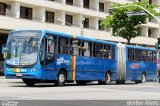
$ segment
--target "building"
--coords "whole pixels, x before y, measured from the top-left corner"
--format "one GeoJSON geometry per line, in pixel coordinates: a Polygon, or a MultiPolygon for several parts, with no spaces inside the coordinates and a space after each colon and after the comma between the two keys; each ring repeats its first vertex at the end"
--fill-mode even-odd
{"type": "MultiPolygon", "coordinates": [[[[8,31],[15,29],[33,28],[34,29],[47,29],[68,33],[75,35],[81,35],[98,39],[102,39],[110,41],[121,42],[126,42],[126,40],[119,37],[115,37],[111,36],[111,29],[103,30],[103,28],[99,25],[102,20],[109,14],[108,8],[112,7],[113,3],[123,3],[137,1],[141,1],[139,0],[0,0],[0,36],[1,40],[0,41],[0,45],[4,44],[6,42],[8,31]],[[84,22],[84,29],[82,26],[82,22],[84,22]]],[[[156,39],[159,35],[159,23],[154,19],[152,20],[148,20],[147,24],[141,25],[140,24],[141,30],[141,36],[131,40],[131,43],[141,45],[150,46],[154,46],[157,41],[157,39],[156,39]]],[[[160,0],[149,0],[149,3],[157,4],[160,3],[160,0]]],[[[2,53],[0,57],[2,58],[2,53]]],[[[159,11],[159,9],[156,10],[159,11]]]]}

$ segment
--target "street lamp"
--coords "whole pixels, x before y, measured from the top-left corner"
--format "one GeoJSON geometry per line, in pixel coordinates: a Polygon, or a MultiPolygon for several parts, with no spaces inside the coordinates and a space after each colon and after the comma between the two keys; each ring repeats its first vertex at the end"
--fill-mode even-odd
{"type": "Polygon", "coordinates": [[[83,37],[84,25],[85,18],[84,18],[80,20],[81,24],[80,28],[81,26],[81,32],[80,33],[82,36],[83,37]]]}
{"type": "Polygon", "coordinates": [[[120,8],[131,7],[129,6],[141,8],[143,10],[147,13],[149,14],[157,20],[158,20],[159,23],[160,21],[160,19],[153,14],[149,11],[143,7],[139,5],[124,5],[126,6],[121,6],[117,7],[109,8],[109,11],[115,9],[120,8]]]}

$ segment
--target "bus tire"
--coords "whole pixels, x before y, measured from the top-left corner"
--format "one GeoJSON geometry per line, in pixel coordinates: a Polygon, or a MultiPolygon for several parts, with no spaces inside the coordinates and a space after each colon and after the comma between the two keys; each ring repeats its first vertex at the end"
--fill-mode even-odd
{"type": "Polygon", "coordinates": [[[25,84],[30,87],[34,87],[35,83],[36,83],[35,80],[31,79],[22,79],[25,84]]]}
{"type": "Polygon", "coordinates": [[[56,83],[54,84],[57,86],[64,86],[66,82],[66,73],[64,71],[60,71],[58,74],[56,83]]]}
{"type": "Polygon", "coordinates": [[[103,81],[99,81],[97,82],[101,85],[106,85],[110,84],[111,80],[111,75],[108,71],[105,75],[105,77],[103,81]]]}
{"type": "Polygon", "coordinates": [[[86,85],[87,83],[87,81],[77,81],[75,82],[79,85],[86,85]]]}
{"type": "Polygon", "coordinates": [[[118,80],[117,79],[116,84],[125,84],[125,80],[118,80]]]}
{"type": "Polygon", "coordinates": [[[99,86],[100,85],[104,85],[104,81],[98,81],[99,86]]]}
{"type": "Polygon", "coordinates": [[[140,81],[137,80],[136,79],[135,84],[139,84],[140,81]]]}
{"type": "Polygon", "coordinates": [[[110,84],[111,80],[111,75],[108,71],[105,75],[104,85],[105,84],[106,85],[110,84]]]}
{"type": "Polygon", "coordinates": [[[147,82],[146,81],[146,74],[144,73],[142,73],[140,82],[143,83],[147,82]]]}

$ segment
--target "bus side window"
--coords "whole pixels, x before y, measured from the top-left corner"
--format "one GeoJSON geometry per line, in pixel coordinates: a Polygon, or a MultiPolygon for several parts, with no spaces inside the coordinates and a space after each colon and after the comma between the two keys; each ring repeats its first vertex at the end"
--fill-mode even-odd
{"type": "Polygon", "coordinates": [[[69,39],[67,38],[60,37],[58,41],[59,41],[58,44],[59,42],[58,46],[59,44],[58,49],[58,53],[65,54],[69,54],[68,51],[69,43],[69,39]]]}
{"type": "Polygon", "coordinates": [[[141,61],[141,50],[136,49],[135,52],[134,60],[137,61],[141,61]]]}
{"type": "Polygon", "coordinates": [[[102,55],[101,54],[102,44],[96,43],[94,45],[94,54],[93,52],[94,56],[95,57],[101,58],[102,55]]]}
{"type": "Polygon", "coordinates": [[[153,51],[153,60],[151,61],[156,62],[157,60],[157,55],[156,51],[153,51]]]}
{"type": "Polygon", "coordinates": [[[153,51],[148,51],[147,56],[148,56],[147,59],[148,57],[148,62],[152,62],[153,60],[153,51]]]}
{"type": "Polygon", "coordinates": [[[111,46],[111,59],[114,59],[115,57],[115,46],[111,46]]]}
{"type": "Polygon", "coordinates": [[[128,49],[128,60],[133,61],[134,61],[134,57],[135,51],[134,49],[128,49]]]}
{"type": "Polygon", "coordinates": [[[109,45],[104,45],[104,58],[109,59],[115,58],[113,57],[114,55],[114,49],[109,45]]]}
{"type": "Polygon", "coordinates": [[[86,41],[83,41],[82,44],[82,56],[85,56],[90,57],[91,56],[91,52],[90,51],[92,47],[91,43],[86,41]]]}
{"type": "Polygon", "coordinates": [[[56,38],[52,37],[54,36],[49,36],[48,44],[48,48],[47,52],[50,53],[55,53],[55,48],[56,42],[54,42],[56,38]]]}
{"type": "Polygon", "coordinates": [[[76,40],[72,40],[72,51],[73,55],[79,56],[80,54],[80,41],[75,39],[76,40]]]}
{"type": "Polygon", "coordinates": [[[141,61],[147,61],[147,51],[143,50],[141,53],[141,61]]]}

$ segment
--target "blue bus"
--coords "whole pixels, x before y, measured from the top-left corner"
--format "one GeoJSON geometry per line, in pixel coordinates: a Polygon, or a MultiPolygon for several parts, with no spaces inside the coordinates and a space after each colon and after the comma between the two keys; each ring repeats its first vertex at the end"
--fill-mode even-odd
{"type": "Polygon", "coordinates": [[[8,38],[6,46],[4,49],[4,54],[5,60],[4,67],[5,77],[8,78],[18,79],[22,79],[24,83],[28,86],[33,86],[37,83],[42,82],[52,82],[59,86],[64,86],[66,82],[72,82],[76,81],[77,84],[84,85],[89,82],[94,81],[98,81],[99,84],[108,84],[112,81],[116,81],[116,83],[123,83],[127,80],[131,80],[137,82],[144,82],[147,80],[152,80],[157,74],[157,64],[156,59],[157,53],[156,49],[152,48],[148,48],[137,46],[131,46],[123,44],[88,38],[77,35],[77,36],[64,33],[57,32],[46,30],[16,30],[10,32],[8,38]]]}

